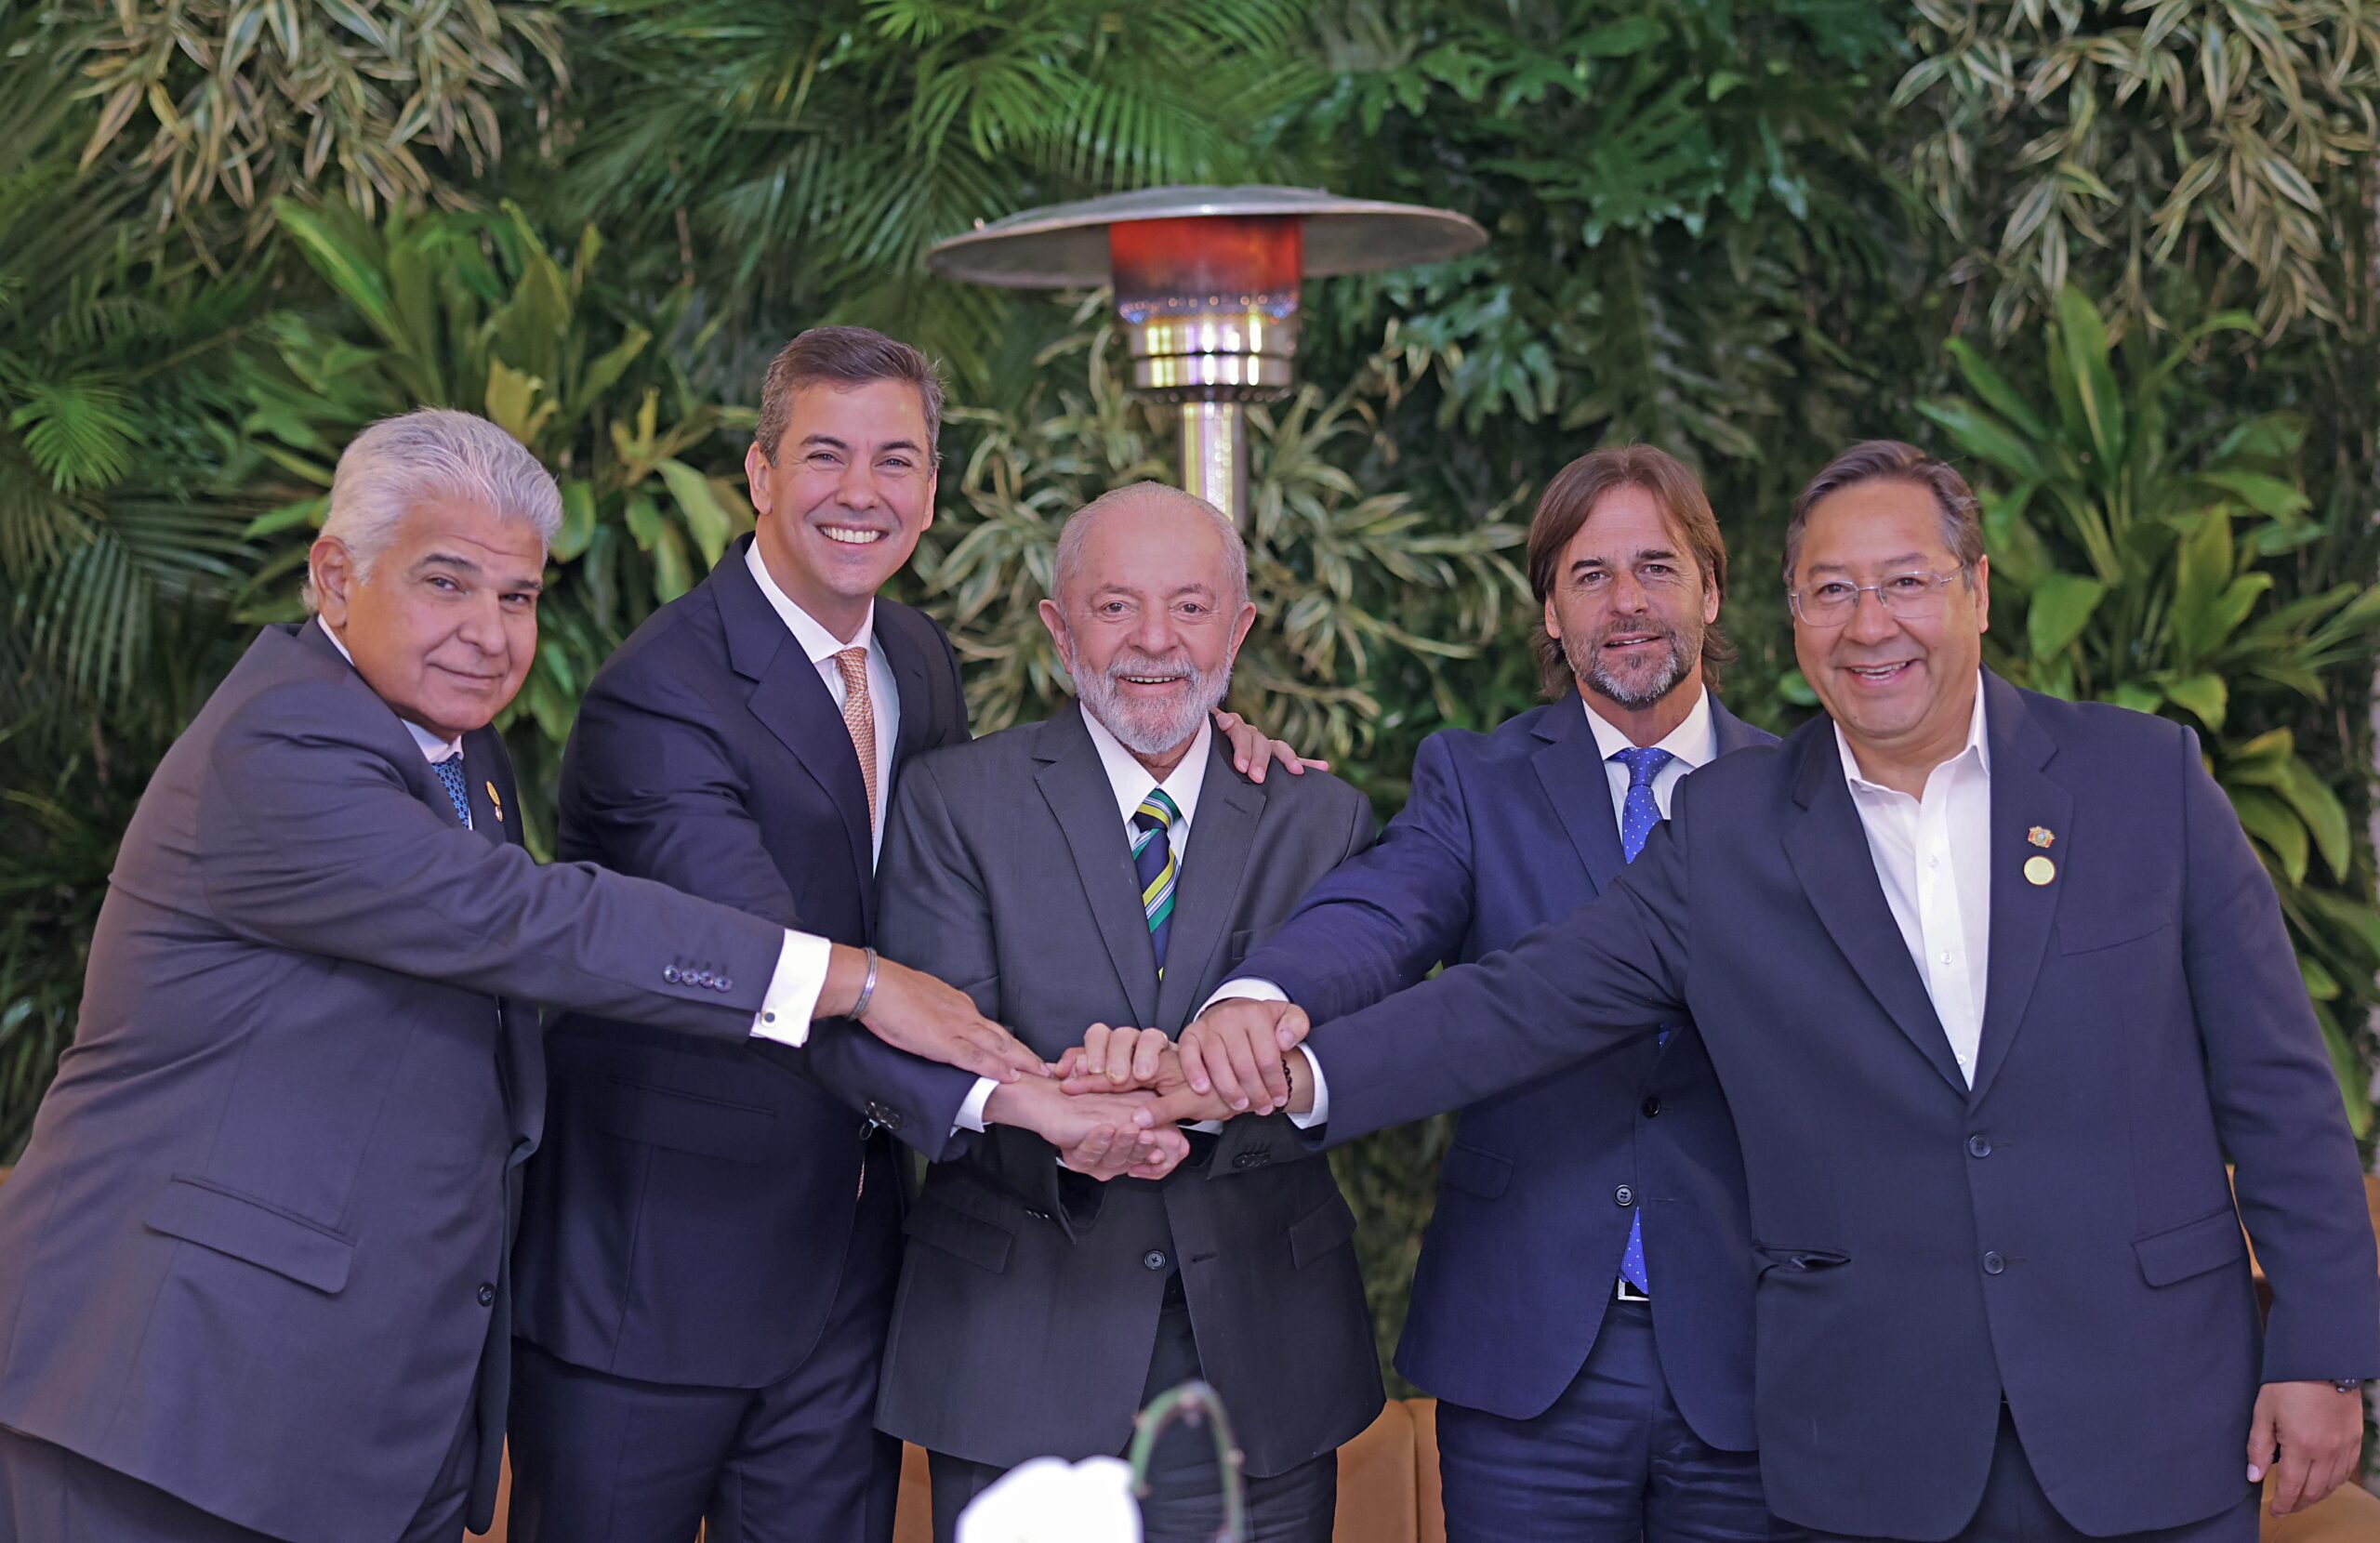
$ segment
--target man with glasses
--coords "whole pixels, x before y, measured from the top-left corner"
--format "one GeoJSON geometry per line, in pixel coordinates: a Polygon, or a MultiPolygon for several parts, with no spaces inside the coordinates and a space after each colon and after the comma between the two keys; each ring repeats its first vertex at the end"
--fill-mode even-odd
{"type": "MultiPolygon", "coordinates": [[[[1954,470],[1911,446],[1874,441],[1838,456],[1797,500],[1785,547],[1798,662],[1828,711],[1777,748],[1729,756],[1687,780],[1665,824],[1601,899],[1554,929],[1313,1032],[1289,1104],[1337,1141],[1500,1092],[1690,1013],[1729,1098],[1746,1161],[1756,1261],[1757,1419],[1767,1499],[1778,1514],[1831,1538],[2249,1543],[2258,1536],[2256,1484],[2272,1472],[2276,1514],[2310,1506],[2353,1471],[2361,1435],[2358,1379],[2380,1373],[2380,1285],[2354,1146],[2272,888],[2188,730],[2147,715],[2021,692],[1979,666],[1990,594],[1974,495],[1954,470]],[[2261,1344],[2242,1220],[2273,1289],[2261,1344]]],[[[1304,1015],[1279,1004],[1231,1002],[1185,1030],[1182,1061],[1194,1089],[1225,1052],[1299,1040],[1304,1015]]],[[[1224,1103],[1184,1092],[1167,1114],[1224,1103]]]]}

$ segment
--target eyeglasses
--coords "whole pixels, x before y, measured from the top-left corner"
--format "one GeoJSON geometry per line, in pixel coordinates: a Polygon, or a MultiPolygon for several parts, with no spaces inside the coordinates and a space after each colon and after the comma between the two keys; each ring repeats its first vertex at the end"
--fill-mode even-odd
{"type": "Polygon", "coordinates": [[[1885,613],[1902,621],[1937,618],[1944,610],[1946,587],[1967,573],[1964,565],[1948,574],[1921,571],[1892,575],[1874,585],[1857,585],[1843,579],[1828,580],[1787,591],[1792,613],[1805,625],[1818,628],[1834,628],[1847,625],[1855,615],[1860,594],[1874,593],[1885,613]]]}

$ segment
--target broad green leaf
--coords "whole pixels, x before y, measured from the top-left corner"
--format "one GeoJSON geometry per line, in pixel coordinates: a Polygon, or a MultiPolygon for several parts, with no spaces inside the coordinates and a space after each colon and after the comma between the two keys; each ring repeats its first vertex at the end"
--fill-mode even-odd
{"type": "Polygon", "coordinates": [[[2284,762],[2281,792],[2307,827],[2315,847],[2334,878],[2345,878],[2351,854],[2347,814],[2336,795],[2302,758],[2293,757],[2284,762]]]}
{"type": "Polygon", "coordinates": [[[2101,466],[2111,470],[2123,463],[2126,440],[2126,412],[2114,380],[2105,326],[2094,303],[2078,289],[2069,286],[2060,292],[2057,306],[2059,341],[2066,368],[2063,376],[2070,382],[2082,415],[2088,426],[2093,449],[2101,466]]]}
{"type": "Polygon", "coordinates": [[[2066,573],[2048,573],[2037,582],[2027,600],[2027,633],[2031,657],[2044,661],[2062,653],[2080,634],[2106,595],[2106,587],[2096,580],[2066,573]]]}
{"type": "Polygon", "coordinates": [[[2162,682],[2162,690],[2167,698],[2195,715],[2209,732],[2221,730],[2227,713],[2228,699],[2228,688],[2222,676],[2207,673],[2162,682]]]}
{"type": "Polygon", "coordinates": [[[721,505],[707,478],[688,465],[673,458],[661,461],[656,467],[683,516],[686,529],[702,555],[706,573],[717,564],[733,533],[733,521],[728,511],[721,505]]]}
{"type": "Polygon", "coordinates": [[[2259,512],[2280,519],[2289,519],[2308,509],[2311,502],[2299,488],[2278,478],[2250,471],[2219,469],[2202,473],[2200,480],[2228,492],[2259,512]]]}
{"type": "Polygon", "coordinates": [[[546,383],[542,378],[520,373],[500,360],[490,360],[484,406],[488,417],[525,445],[534,447],[546,425],[553,418],[561,403],[544,396],[546,383]]]}
{"type": "Polygon", "coordinates": [[[571,563],[584,554],[592,539],[596,525],[595,495],[591,485],[584,480],[575,479],[560,485],[564,518],[549,551],[549,558],[556,563],[571,563]]]}
{"type": "Polygon", "coordinates": [[[2244,830],[2278,862],[2291,887],[2304,884],[2310,854],[2307,833],[2302,822],[2287,803],[2270,794],[2254,789],[2235,787],[2227,789],[2244,830]]]}

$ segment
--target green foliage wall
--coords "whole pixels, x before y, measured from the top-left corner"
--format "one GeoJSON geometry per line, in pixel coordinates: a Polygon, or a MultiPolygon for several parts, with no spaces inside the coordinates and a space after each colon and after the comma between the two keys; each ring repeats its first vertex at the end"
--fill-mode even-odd
{"type": "MultiPolygon", "coordinates": [[[[1491,725],[1537,696],[1515,534],[1552,471],[1596,443],[1648,439],[1700,467],[1735,554],[1725,624],[1743,651],[1724,689],[1748,717],[1784,729],[1807,711],[1775,574],[1791,494],[1843,442],[1889,432],[1955,453],[1988,495],[2003,610],[1994,662],[2043,688],[2127,701],[2200,728],[2284,895],[2351,1111],[2366,1117],[2374,962],[2369,782],[2376,421],[2373,179],[2380,25],[2353,1],[2077,0],[563,0],[558,4],[0,0],[0,1153],[15,1148],[73,1022],[83,955],[116,837],[154,759],[259,620],[293,613],[297,565],[339,444],[364,420],[422,402],[474,407],[510,426],[557,469],[570,508],[535,676],[506,726],[531,789],[549,783],[579,685],[638,619],[694,581],[748,517],[735,478],[761,363],[793,331],[830,319],[880,325],[943,356],[954,381],[939,521],[902,587],[953,626],[982,723],[1043,711],[1064,689],[1031,616],[1056,521],[1091,489],[1162,468],[1165,428],[1118,393],[1099,297],[1023,297],[931,280],[920,258],[932,240],[1033,204],[1166,181],[1275,179],[1460,208],[1490,231],[1485,253],[1435,269],[1309,285],[1300,394],[1261,415],[1254,560],[1267,622],[1240,673],[1238,704],[1336,759],[1392,813],[1418,739],[1443,725],[1491,725]]],[[[1342,1154],[1384,1343],[1394,1340],[1445,1124],[1380,1136],[1342,1154]]]]}

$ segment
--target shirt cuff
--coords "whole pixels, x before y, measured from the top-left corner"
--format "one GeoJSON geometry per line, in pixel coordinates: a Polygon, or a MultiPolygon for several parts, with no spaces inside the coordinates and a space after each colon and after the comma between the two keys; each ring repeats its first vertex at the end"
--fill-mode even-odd
{"type": "Polygon", "coordinates": [[[1289,1001],[1289,997],[1280,986],[1266,978],[1238,977],[1227,981],[1218,987],[1199,1008],[1200,1014],[1219,1001],[1231,998],[1240,998],[1271,1001],[1289,1001]]]}
{"type": "Polygon", "coordinates": [[[1304,1114],[1290,1113],[1289,1116],[1293,1126],[1301,1129],[1310,1129],[1327,1123],[1329,1116],[1329,1099],[1327,1084],[1317,1060],[1306,1045],[1301,1044],[1294,1048],[1306,1061],[1313,1086],[1313,1097],[1310,1110],[1304,1114]]]}
{"type": "Polygon", "coordinates": [[[776,967],[753,1023],[751,1035],[798,1048],[805,1046],[825,983],[832,946],[826,938],[787,930],[776,967]]]}
{"type": "Polygon", "coordinates": [[[986,1128],[985,1112],[989,1097],[1001,1085],[996,1078],[979,1077],[957,1114],[952,1133],[962,1131],[984,1132],[986,1128]]]}

